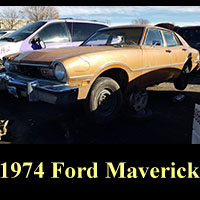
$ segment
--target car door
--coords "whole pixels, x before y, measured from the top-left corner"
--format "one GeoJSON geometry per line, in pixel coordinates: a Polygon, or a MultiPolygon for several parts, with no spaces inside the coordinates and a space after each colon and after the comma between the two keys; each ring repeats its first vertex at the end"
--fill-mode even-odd
{"type": "Polygon", "coordinates": [[[67,27],[65,22],[58,22],[56,23],[52,23],[44,27],[37,35],[41,40],[43,40],[46,46],[46,48],[56,48],[72,46],[72,43],[70,33],[68,27],[67,27]]]}
{"type": "Polygon", "coordinates": [[[188,47],[184,47],[178,38],[173,32],[167,31],[163,31],[163,34],[166,42],[167,50],[167,51],[170,56],[171,68],[175,68],[182,69],[188,57],[190,52],[189,51],[187,48],[188,47]]]}
{"type": "Polygon", "coordinates": [[[142,67],[143,73],[142,71],[143,77],[143,84],[145,85],[149,85],[161,82],[166,79],[167,79],[168,75],[168,73],[165,69],[167,66],[171,64],[170,57],[170,56],[165,45],[163,36],[160,29],[154,28],[148,28],[143,44],[142,48],[143,52],[143,69],[142,67]]]}

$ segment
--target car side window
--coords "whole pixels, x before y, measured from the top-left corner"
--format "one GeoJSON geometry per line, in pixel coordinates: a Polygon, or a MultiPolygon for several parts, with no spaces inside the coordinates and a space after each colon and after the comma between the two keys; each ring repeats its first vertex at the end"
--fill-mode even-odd
{"type": "Polygon", "coordinates": [[[167,31],[163,31],[164,36],[167,44],[167,47],[173,47],[181,45],[180,41],[179,41],[173,33],[167,31]]]}
{"type": "Polygon", "coordinates": [[[163,44],[163,40],[160,30],[156,29],[148,29],[147,32],[146,39],[145,37],[144,45],[148,45],[152,46],[152,45],[156,44],[160,46],[163,46],[164,42],[163,44]]]}
{"type": "Polygon", "coordinates": [[[45,27],[38,33],[38,37],[46,43],[59,43],[70,42],[70,34],[68,29],[65,23],[53,23],[51,24],[50,24],[45,27]]]}
{"type": "Polygon", "coordinates": [[[97,24],[88,23],[74,22],[69,22],[66,24],[68,24],[72,37],[72,41],[74,42],[83,41],[87,39],[88,37],[94,33],[99,29],[106,27],[105,25],[97,24]]]}

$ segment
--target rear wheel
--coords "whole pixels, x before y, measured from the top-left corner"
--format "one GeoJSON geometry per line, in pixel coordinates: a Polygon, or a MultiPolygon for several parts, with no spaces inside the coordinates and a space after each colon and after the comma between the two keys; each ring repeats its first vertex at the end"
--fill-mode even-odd
{"type": "Polygon", "coordinates": [[[129,105],[131,109],[132,110],[136,112],[139,112],[145,109],[147,105],[148,101],[148,94],[145,88],[141,89],[136,89],[130,94],[129,101],[129,105]]]}
{"type": "Polygon", "coordinates": [[[86,100],[86,108],[91,120],[97,123],[98,124],[102,124],[107,123],[115,119],[117,116],[121,108],[122,102],[122,93],[119,84],[114,80],[108,77],[99,77],[94,83],[92,87],[89,95],[87,99],[86,100]]]}
{"type": "Polygon", "coordinates": [[[174,81],[174,87],[179,90],[183,90],[187,87],[188,83],[188,74],[186,73],[181,72],[181,73],[178,78],[174,81]]]}
{"type": "Polygon", "coordinates": [[[147,109],[148,99],[148,93],[146,89],[147,88],[136,88],[138,89],[134,89],[130,95],[127,97],[129,97],[128,101],[129,100],[128,104],[129,106],[129,110],[126,112],[128,119],[142,121],[150,119],[152,116],[152,112],[148,107],[147,109]]]}

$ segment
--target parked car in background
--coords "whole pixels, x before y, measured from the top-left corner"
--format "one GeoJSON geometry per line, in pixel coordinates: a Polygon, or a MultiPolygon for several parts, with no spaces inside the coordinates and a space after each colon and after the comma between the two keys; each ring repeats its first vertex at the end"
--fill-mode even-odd
{"type": "Polygon", "coordinates": [[[1,29],[0,32],[0,39],[1,39],[11,33],[15,31],[16,30],[5,29],[1,29]]]}
{"type": "Polygon", "coordinates": [[[90,119],[98,123],[103,123],[108,122],[116,117],[120,110],[122,105],[123,99],[129,99],[129,103],[132,109],[138,112],[145,108],[147,104],[148,98],[146,87],[166,81],[170,80],[174,81],[175,88],[183,90],[187,85],[187,75],[198,66],[199,60],[199,52],[188,45],[183,38],[174,32],[166,29],[153,26],[137,25],[132,25],[128,26],[124,26],[105,28],[98,31],[88,39],[82,43],[80,47],[49,49],[14,54],[4,57],[4,64],[7,72],[0,75],[0,89],[7,90],[16,97],[25,97],[30,101],[44,101],[52,104],[63,103],[68,104],[80,100],[84,100],[87,113],[89,113],[90,119]]]}
{"type": "Polygon", "coordinates": [[[175,24],[167,23],[161,23],[154,25],[156,26],[169,29],[169,30],[173,30],[175,26],[173,25],[175,24]]]}
{"type": "Polygon", "coordinates": [[[189,45],[194,48],[200,51],[200,26],[194,26],[180,27],[176,26],[175,31],[186,40],[189,45]]]}
{"type": "Polygon", "coordinates": [[[0,40],[0,63],[2,63],[3,56],[14,53],[35,50],[41,48],[38,41],[42,40],[45,44],[45,48],[54,48],[67,47],[78,46],[86,39],[97,30],[109,26],[106,24],[101,22],[93,21],[80,20],[68,19],[56,19],[58,20],[41,21],[29,24],[25,26],[6,36],[0,40]]]}

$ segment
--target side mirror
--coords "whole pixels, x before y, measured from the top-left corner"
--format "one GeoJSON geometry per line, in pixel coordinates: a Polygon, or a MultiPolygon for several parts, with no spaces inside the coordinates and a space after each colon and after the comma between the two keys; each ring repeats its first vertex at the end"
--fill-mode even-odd
{"type": "Polygon", "coordinates": [[[154,48],[156,46],[160,46],[162,44],[158,41],[153,41],[151,47],[154,48]]]}
{"type": "Polygon", "coordinates": [[[46,47],[45,43],[44,42],[44,41],[39,38],[38,37],[38,42],[42,49],[45,49],[46,47]]]}
{"type": "Polygon", "coordinates": [[[34,49],[33,50],[41,49],[45,49],[46,47],[46,46],[44,42],[45,41],[43,41],[39,38],[33,38],[31,41],[32,46],[30,46],[34,49]]]}

